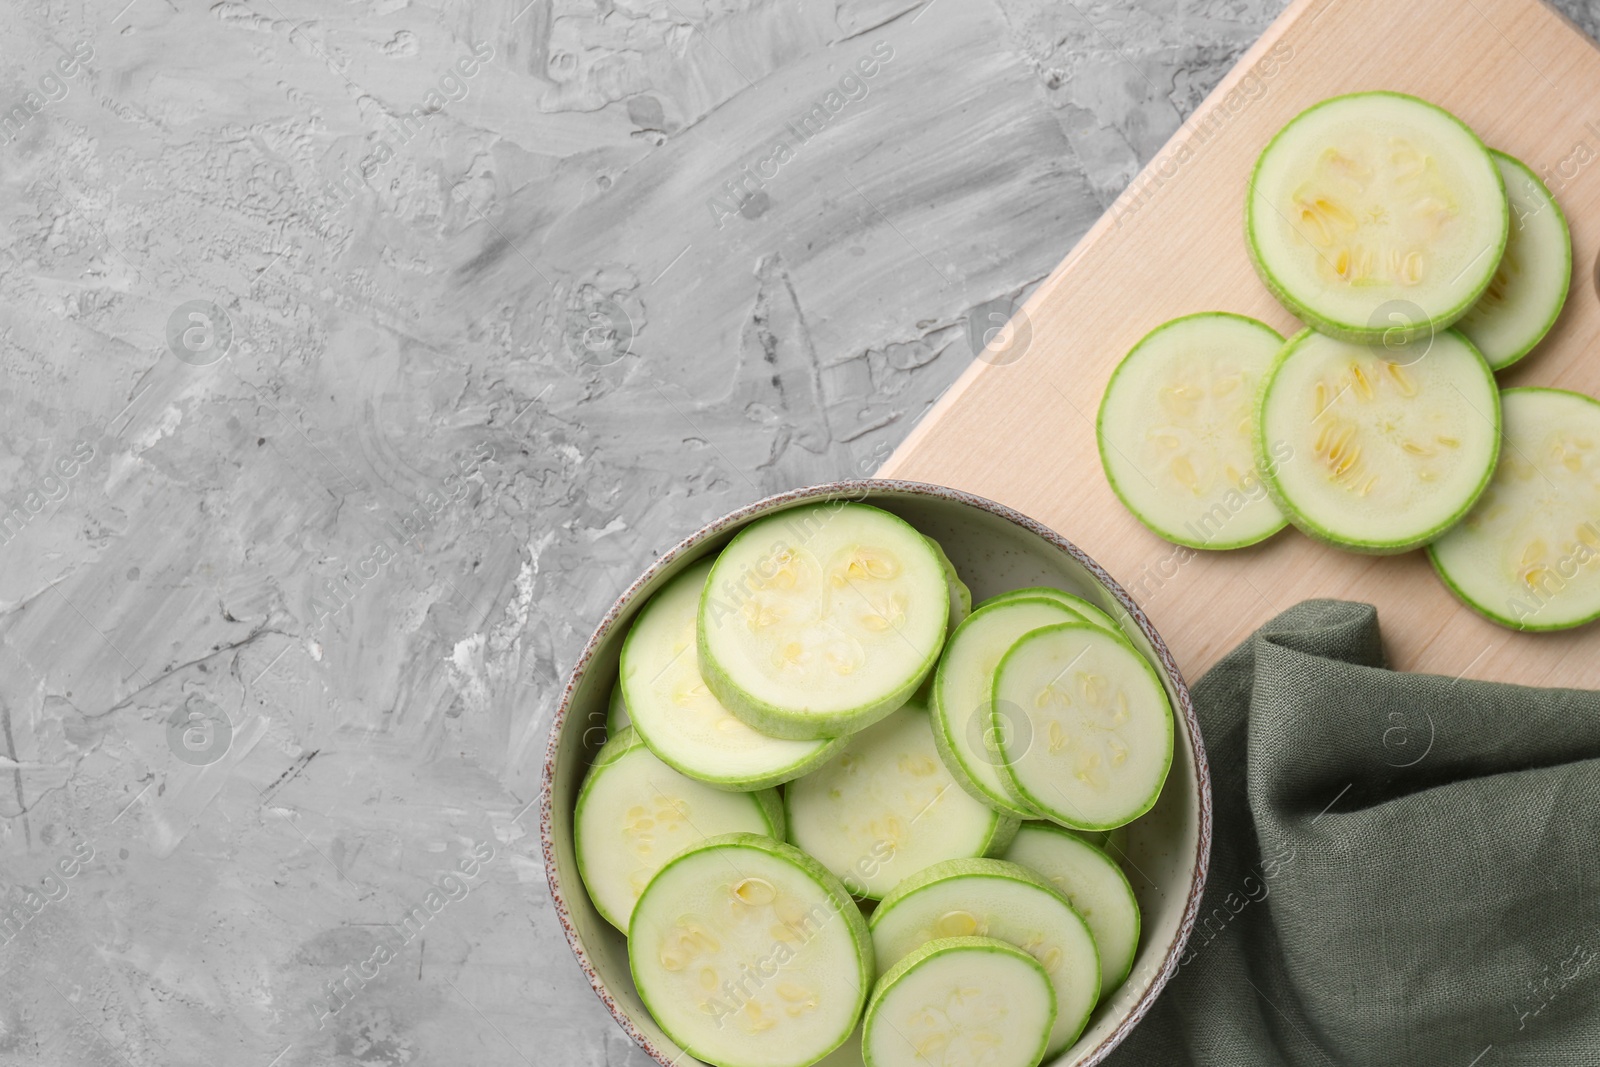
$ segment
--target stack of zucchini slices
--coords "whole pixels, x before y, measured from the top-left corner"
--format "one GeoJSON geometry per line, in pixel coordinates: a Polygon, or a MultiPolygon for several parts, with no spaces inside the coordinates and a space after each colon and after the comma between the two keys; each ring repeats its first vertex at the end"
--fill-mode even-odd
{"type": "Polygon", "coordinates": [[[1265,287],[1307,327],[1286,339],[1256,319],[1220,311],[1189,315],[1157,327],[1134,346],[1109,379],[1096,426],[1100,453],[1110,485],[1132,513],[1158,536],[1195,549],[1231,549],[1256,544],[1289,524],[1329,545],[1360,552],[1397,553],[1425,547],[1439,576],[1465,603],[1494,621],[1519,629],[1563,629],[1600,619],[1600,403],[1579,394],[1544,388],[1499,389],[1495,376],[1531,352],[1556,323],[1571,284],[1572,254],[1568,224],[1550,191],[1527,165],[1484,144],[1463,122],[1429,102],[1393,92],[1366,92],[1332,98],[1299,114],[1264,148],[1249,180],[1244,213],[1246,245],[1265,287]]]}
{"type": "Polygon", "coordinates": [[[597,912],[626,935],[635,987],[659,1026],[692,1057],[717,1067],[807,1067],[855,1040],[868,1067],[955,1063],[1032,1067],[1072,1045],[1099,1002],[1127,979],[1140,941],[1140,907],[1118,861],[1127,825],[1154,805],[1173,759],[1174,714],[1159,677],[1110,616],[1090,600],[1054,588],[1015,589],[973,607],[967,587],[941,547],[894,514],[860,503],[835,501],[796,507],[750,523],[717,555],[678,572],[640,609],[623,644],[607,734],[577,797],[574,832],[580,874],[597,912]]]}

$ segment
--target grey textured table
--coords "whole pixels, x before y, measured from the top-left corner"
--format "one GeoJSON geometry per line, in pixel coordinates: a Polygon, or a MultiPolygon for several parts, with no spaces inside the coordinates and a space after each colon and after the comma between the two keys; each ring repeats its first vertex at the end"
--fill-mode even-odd
{"type": "MultiPolygon", "coordinates": [[[[0,90],[0,341],[0,727],[0,1063],[64,1065],[644,1064],[589,991],[552,918],[531,804],[559,681],[596,618],[653,553],[734,505],[795,484],[870,473],[971,358],[974,343],[1049,271],[1279,10],[1276,0],[1157,0],[1111,5],[1059,0],[719,0],[515,0],[477,4],[116,1],[7,5],[0,90]]],[[[1569,1],[1565,9],[1594,34],[1600,0],[1569,1]]]]}

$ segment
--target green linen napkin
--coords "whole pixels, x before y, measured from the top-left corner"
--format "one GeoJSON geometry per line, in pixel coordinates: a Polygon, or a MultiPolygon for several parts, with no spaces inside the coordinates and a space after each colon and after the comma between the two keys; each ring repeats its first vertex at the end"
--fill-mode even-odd
{"type": "MultiPolygon", "coordinates": [[[[1211,765],[1215,803],[1215,845],[1200,918],[1177,974],[1145,1020],[1106,1062],[1113,1067],[1256,1067],[1261,1064],[1300,1067],[1595,1067],[1600,1064],[1600,692],[1528,688],[1386,670],[1376,612],[1369,604],[1310,600],[1273,619],[1202,678],[1193,690],[1211,765]]],[[[1592,637],[1572,655],[1600,655],[1600,637],[1592,637]]]]}

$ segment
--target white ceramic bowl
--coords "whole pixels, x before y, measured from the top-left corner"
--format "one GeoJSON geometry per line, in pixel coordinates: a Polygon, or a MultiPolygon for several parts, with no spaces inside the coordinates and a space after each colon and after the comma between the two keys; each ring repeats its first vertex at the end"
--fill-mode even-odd
{"type": "MultiPolygon", "coordinates": [[[[1168,649],[1136,604],[1091,558],[1049,528],[995,502],[952,489],[912,482],[866,480],[828,484],[781,494],[740,509],[708,525],[665,553],[621,595],[599,624],[572,671],[552,727],[542,780],[541,825],[545,866],[557,913],[572,949],[595,991],[630,1037],[664,1067],[694,1067],[701,1062],[687,1056],[659,1029],[642,1004],[631,981],[624,937],[601,918],[590,903],[577,871],[572,838],[572,809],[587,766],[601,742],[609,692],[615,680],[621,643],[637,610],[658,589],[687,566],[718,551],[737,530],[757,518],[804,503],[839,498],[860,500],[898,515],[941,543],[977,601],[1017,587],[1052,585],[1087,597],[1121,620],[1130,640],[1154,661],[1177,713],[1174,763],[1162,795],[1153,810],[1130,826],[1125,867],[1144,911],[1141,944],[1130,978],[1113,996],[1099,1006],[1080,1040],[1048,1067],[1084,1067],[1101,1062],[1143,1016],[1176,968],[1197,914],[1208,865],[1212,825],[1209,775],[1190,693],[1168,649]]],[[[823,1062],[831,1067],[861,1064],[859,1051],[850,1042],[823,1062]]]]}

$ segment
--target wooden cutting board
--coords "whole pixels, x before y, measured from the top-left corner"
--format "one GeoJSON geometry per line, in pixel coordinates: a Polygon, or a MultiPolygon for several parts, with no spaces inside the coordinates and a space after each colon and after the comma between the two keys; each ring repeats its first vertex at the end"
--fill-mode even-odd
{"type": "Polygon", "coordinates": [[[1137,524],[1110,491],[1097,456],[1093,420],[1110,373],[1129,348],[1152,327],[1181,314],[1214,309],[1254,315],[1288,335],[1301,326],[1265,291],[1248,262],[1241,223],[1247,173],[1270,136],[1302,109],[1328,96],[1360,90],[1393,89],[1435,101],[1468,122],[1490,144],[1524,160],[1545,178],[1568,215],[1574,243],[1574,280],[1563,316],[1539,348],[1502,378],[1502,385],[1552,385],[1600,396],[1600,302],[1596,289],[1596,254],[1600,247],[1600,49],[1559,13],[1534,0],[1297,0],[1276,22],[1017,314],[1002,356],[976,360],[886,463],[879,475],[945,484],[993,498],[1046,522],[1100,561],[1144,606],[1192,680],[1267,618],[1308,597],[1346,598],[1377,604],[1391,662],[1397,668],[1540,685],[1600,687],[1600,625],[1559,634],[1518,634],[1487,622],[1452,599],[1419,551],[1398,557],[1369,557],[1332,550],[1289,530],[1261,546],[1232,552],[1194,553],[1169,545],[1137,524]]]}

